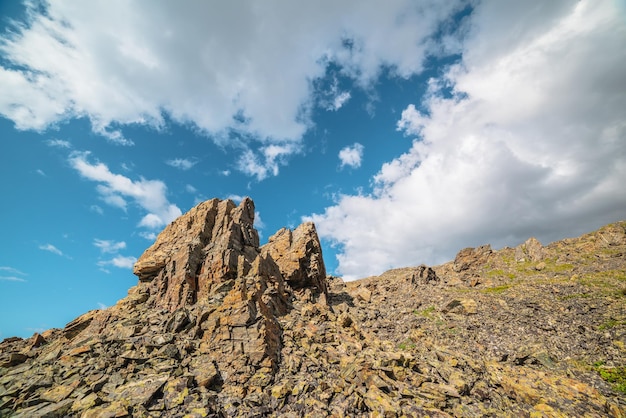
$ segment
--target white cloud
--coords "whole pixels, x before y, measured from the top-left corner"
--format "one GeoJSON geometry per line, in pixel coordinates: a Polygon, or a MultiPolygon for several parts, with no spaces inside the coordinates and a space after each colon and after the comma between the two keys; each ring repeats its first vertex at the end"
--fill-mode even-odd
{"type": "Polygon", "coordinates": [[[244,196],[232,194],[229,195],[225,198],[231,200],[235,203],[238,204],[243,200],[244,196]]]}
{"type": "Polygon", "coordinates": [[[341,91],[339,85],[339,81],[335,75],[333,75],[332,82],[329,87],[326,91],[322,91],[318,94],[320,94],[319,103],[321,107],[329,111],[336,111],[340,109],[351,97],[351,93],[348,91],[341,91]]]}
{"type": "Polygon", "coordinates": [[[259,211],[255,211],[254,214],[254,227],[258,230],[265,228],[265,225],[262,219],[259,211]]]}
{"type": "Polygon", "coordinates": [[[126,211],[127,207],[127,203],[125,199],[121,196],[117,194],[111,194],[114,193],[109,187],[98,185],[96,188],[101,195],[101,199],[106,203],[111,206],[113,206],[126,211]]]}
{"type": "Polygon", "coordinates": [[[98,265],[102,267],[109,265],[119,268],[132,269],[137,260],[134,256],[122,256],[120,255],[115,257],[110,260],[102,261],[98,262],[98,265]]]}
{"type": "Polygon", "coordinates": [[[27,274],[15,268],[8,266],[0,266],[0,271],[3,271],[8,273],[14,275],[26,276],[27,274]]]}
{"type": "Polygon", "coordinates": [[[56,139],[51,139],[46,141],[46,144],[51,147],[54,147],[66,149],[71,149],[72,147],[71,143],[70,142],[66,140],[56,139]]]}
{"type": "Polygon", "coordinates": [[[196,165],[198,161],[196,160],[187,159],[183,158],[177,158],[175,159],[168,160],[167,159],[166,164],[172,167],[180,169],[184,171],[191,169],[194,165],[196,165]]]}
{"type": "Polygon", "coordinates": [[[104,211],[103,210],[100,206],[96,205],[91,205],[90,208],[91,211],[96,213],[100,215],[103,215],[104,211]]]}
{"type": "Polygon", "coordinates": [[[351,97],[351,96],[350,92],[345,91],[340,93],[333,99],[332,106],[329,110],[331,110],[335,111],[340,109],[351,97]]]}
{"type": "Polygon", "coordinates": [[[337,204],[312,217],[321,236],[340,248],[338,272],[351,279],[379,273],[390,267],[442,262],[453,258],[457,250],[490,242],[493,246],[516,245],[530,236],[536,236],[545,243],[584,232],[626,217],[626,124],[623,113],[626,108],[626,56],[626,25],[614,2],[539,2],[535,4],[486,1],[477,5],[473,13],[469,37],[463,41],[463,61],[451,67],[441,79],[432,81],[430,91],[421,108],[407,106],[398,127],[415,138],[409,152],[383,166],[375,179],[375,190],[371,195],[342,196],[337,204]],[[451,96],[441,92],[451,86],[451,96]]]}
{"type": "Polygon", "coordinates": [[[151,228],[157,228],[167,224],[182,214],[181,210],[175,205],[169,202],[167,198],[167,187],[161,180],[149,180],[142,178],[134,181],[122,175],[112,173],[105,164],[98,162],[93,164],[88,161],[89,153],[81,153],[75,152],[70,155],[69,161],[72,167],[78,171],[83,177],[99,183],[97,189],[106,203],[125,209],[126,205],[125,197],[133,199],[140,207],[149,212],[141,221],[140,226],[145,226],[151,228]]]}
{"type": "Polygon", "coordinates": [[[109,307],[105,304],[101,302],[97,302],[98,309],[103,310],[108,308],[109,307]]]}
{"type": "Polygon", "coordinates": [[[21,277],[13,276],[0,276],[0,281],[4,281],[23,282],[27,282],[27,280],[21,277]]]}
{"type": "Polygon", "coordinates": [[[361,143],[354,143],[353,145],[347,146],[340,150],[338,156],[341,162],[340,168],[347,166],[352,168],[356,168],[360,167],[363,155],[364,147],[361,143]]]}
{"type": "Polygon", "coordinates": [[[41,245],[40,244],[39,249],[50,252],[57,255],[62,256],[64,255],[63,252],[53,245],[48,243],[49,244],[41,245]]]}
{"type": "Polygon", "coordinates": [[[155,229],[163,225],[163,220],[158,215],[151,213],[149,213],[143,217],[138,226],[142,226],[151,229],[155,229]]]}
{"type": "Polygon", "coordinates": [[[42,177],[46,177],[46,175],[44,171],[40,169],[37,169],[36,172],[38,174],[42,176],[42,177]]]}
{"type": "Polygon", "coordinates": [[[121,250],[126,248],[126,244],[124,241],[116,242],[112,240],[108,240],[94,239],[94,245],[99,248],[102,253],[116,253],[121,250]]]}
{"type": "Polygon", "coordinates": [[[143,232],[139,232],[139,235],[144,238],[148,240],[153,241],[156,239],[157,235],[155,232],[151,232],[141,231],[143,232]]]}
{"type": "MultiPolygon", "coordinates": [[[[122,131],[126,125],[140,124],[162,129],[168,119],[191,126],[219,142],[245,142],[249,151],[238,168],[259,179],[276,174],[289,155],[298,152],[303,134],[312,126],[311,117],[315,94],[312,81],[324,76],[330,63],[335,63],[344,77],[354,78],[361,87],[368,88],[385,68],[393,74],[406,77],[421,71],[425,55],[433,48],[431,36],[451,13],[463,5],[464,1],[404,0],[330,1],[286,4],[281,1],[264,2],[263,7],[253,0],[238,2],[187,2],[183,4],[135,0],[118,3],[109,1],[32,3],[27,14],[29,21],[2,36],[0,52],[12,66],[0,68],[0,114],[13,121],[18,129],[42,130],[68,119],[85,117],[90,120],[93,131],[118,144],[133,145],[122,131]],[[283,148],[281,159],[271,158],[273,145],[283,148]]],[[[331,104],[338,109],[350,97],[348,92],[338,92],[331,104]]]]}
{"type": "Polygon", "coordinates": [[[193,185],[187,184],[185,187],[185,189],[188,193],[193,194],[197,192],[197,190],[193,185]]]}
{"type": "Polygon", "coordinates": [[[301,152],[300,146],[295,143],[278,143],[263,146],[259,149],[260,153],[256,153],[250,149],[245,150],[241,155],[237,163],[239,170],[251,176],[255,176],[259,182],[270,176],[274,176],[278,175],[280,166],[286,164],[289,156],[293,154],[301,152]]]}

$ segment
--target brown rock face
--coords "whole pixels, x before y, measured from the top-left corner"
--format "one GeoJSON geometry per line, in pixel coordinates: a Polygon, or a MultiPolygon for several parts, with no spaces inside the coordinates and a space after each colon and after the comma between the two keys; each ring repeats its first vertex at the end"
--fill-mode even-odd
{"type": "Polygon", "coordinates": [[[281,345],[280,337],[281,333],[277,317],[286,314],[290,305],[290,289],[310,288],[314,293],[326,292],[326,276],[319,240],[312,223],[305,224],[292,231],[283,228],[261,252],[257,232],[254,228],[254,203],[246,197],[237,207],[231,200],[222,201],[215,199],[200,204],[165,228],[156,241],[137,261],[133,272],[140,278],[140,287],[145,287],[149,296],[147,306],[173,311],[174,315],[166,331],[179,332],[189,327],[195,312],[200,317],[194,335],[199,337],[200,366],[194,372],[205,387],[218,382],[231,387],[241,387],[260,370],[270,377],[278,364],[281,345]],[[223,378],[217,370],[236,370],[223,378]]]}
{"type": "Polygon", "coordinates": [[[491,245],[485,245],[475,248],[466,248],[458,252],[455,258],[453,268],[455,272],[460,272],[468,270],[473,265],[479,265],[485,263],[489,256],[492,252],[491,245]]]}
{"type": "Polygon", "coordinates": [[[151,293],[156,296],[154,302],[156,306],[172,310],[194,303],[200,299],[206,300],[213,290],[227,282],[245,274],[259,254],[259,240],[257,231],[253,228],[254,214],[254,205],[251,199],[245,198],[238,207],[230,200],[222,201],[215,199],[201,203],[166,227],[151,247],[147,249],[134,266],[134,272],[142,282],[151,282],[151,293]]]}
{"type": "Polygon", "coordinates": [[[313,222],[308,222],[301,225],[293,231],[283,228],[269,238],[269,242],[261,248],[261,252],[275,260],[284,278],[293,289],[311,288],[327,294],[326,283],[326,273],[322,255],[321,246],[313,222]]]}
{"type": "Polygon", "coordinates": [[[543,252],[544,252],[542,244],[535,238],[531,236],[525,243],[518,246],[515,250],[515,259],[518,261],[525,261],[538,262],[543,259],[543,252]]]}

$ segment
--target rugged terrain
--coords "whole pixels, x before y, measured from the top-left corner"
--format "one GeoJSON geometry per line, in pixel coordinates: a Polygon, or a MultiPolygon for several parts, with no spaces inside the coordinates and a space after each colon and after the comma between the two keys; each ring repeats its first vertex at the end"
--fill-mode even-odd
{"type": "Polygon", "coordinates": [[[347,283],[338,278],[327,277],[314,224],[306,223],[293,230],[281,229],[262,248],[253,226],[254,204],[245,198],[240,205],[215,199],[202,203],[169,225],[134,266],[139,282],[114,307],[88,312],[60,329],[53,329],[26,339],[10,338],[0,342],[0,416],[40,417],[281,416],[417,416],[526,416],[539,417],[626,416],[626,221],[610,225],[592,233],[546,245],[532,238],[517,247],[493,251],[488,245],[461,250],[453,261],[437,267],[418,266],[388,271],[380,276],[347,283]]]}

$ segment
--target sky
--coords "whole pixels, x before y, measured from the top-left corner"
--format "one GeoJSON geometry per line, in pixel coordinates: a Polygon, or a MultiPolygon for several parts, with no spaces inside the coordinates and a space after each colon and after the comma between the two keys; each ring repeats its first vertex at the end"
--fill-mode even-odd
{"type": "Polygon", "coordinates": [[[0,1],[0,339],[62,326],[86,311],[114,305],[137,281],[131,266],[163,227],[204,199],[252,197],[256,205],[256,224],[263,244],[278,229],[314,220],[322,242],[328,273],[352,280],[382,273],[389,268],[447,262],[462,248],[490,243],[494,248],[517,245],[533,235],[545,244],[584,233],[626,216],[626,0],[551,1],[389,0],[295,2],[242,0],[237,2],[141,0],[39,1],[0,1]]]}

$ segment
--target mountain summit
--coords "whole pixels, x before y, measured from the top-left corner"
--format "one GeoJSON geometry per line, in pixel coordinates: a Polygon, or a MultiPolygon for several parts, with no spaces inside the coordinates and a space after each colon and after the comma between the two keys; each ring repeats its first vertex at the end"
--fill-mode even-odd
{"type": "Polygon", "coordinates": [[[228,199],[203,202],[167,226],[133,266],[139,281],[114,307],[85,313],[61,329],[53,329],[26,339],[10,338],[0,342],[0,416],[32,417],[295,416],[607,416],[626,415],[626,275],[626,222],[610,225],[589,235],[544,246],[533,238],[515,248],[493,251],[490,246],[463,249],[452,262],[436,267],[421,266],[392,270],[379,276],[348,283],[326,275],[319,238],[312,223],[304,223],[294,230],[281,229],[262,247],[254,226],[254,203],[246,197],[238,206],[228,199]]]}

